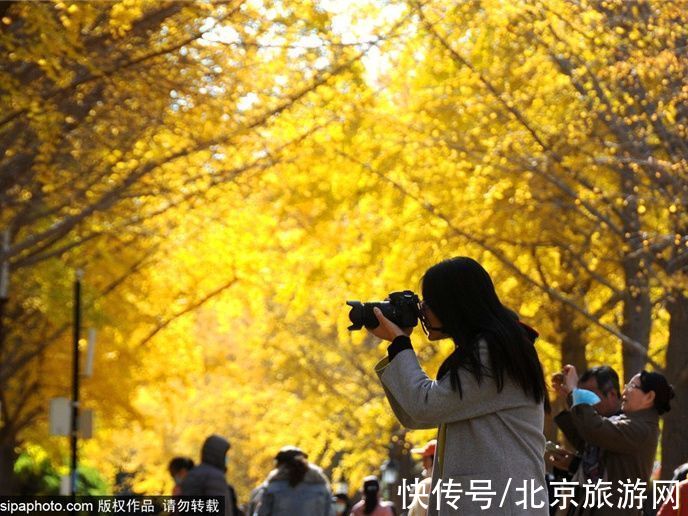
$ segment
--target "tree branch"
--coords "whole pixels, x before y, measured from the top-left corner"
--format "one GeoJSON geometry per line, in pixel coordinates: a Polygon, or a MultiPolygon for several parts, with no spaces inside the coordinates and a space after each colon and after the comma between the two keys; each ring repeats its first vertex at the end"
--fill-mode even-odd
{"type": "MultiPolygon", "coordinates": [[[[496,247],[484,241],[475,238],[473,233],[462,229],[454,224],[450,217],[443,213],[431,203],[411,193],[399,183],[393,180],[352,156],[339,150],[338,153],[372,173],[384,181],[389,183],[404,195],[419,204],[422,208],[433,216],[443,221],[452,232],[489,253],[507,268],[529,284],[558,301],[571,307],[593,323],[619,339],[624,346],[637,352],[646,353],[646,348],[640,343],[624,334],[616,328],[602,321],[583,307],[557,290],[542,284],[516,266],[512,260],[496,247]]],[[[663,371],[663,367],[648,357],[648,361],[657,371],[663,371]]]]}

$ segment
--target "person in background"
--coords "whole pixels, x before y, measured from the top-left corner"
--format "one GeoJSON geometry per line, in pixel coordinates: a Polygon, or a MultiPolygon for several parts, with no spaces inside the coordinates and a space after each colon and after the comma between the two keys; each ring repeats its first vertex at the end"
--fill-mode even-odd
{"type": "Polygon", "coordinates": [[[672,497],[666,500],[659,509],[656,516],[688,516],[688,480],[683,480],[677,484],[672,493],[672,497]],[[679,499],[675,499],[677,495],[679,499]]]}
{"type": "Polygon", "coordinates": [[[673,480],[680,482],[688,478],[688,462],[687,462],[680,465],[674,469],[672,479],[673,480]]]}
{"type": "Polygon", "coordinates": [[[432,476],[432,473],[437,442],[435,438],[426,443],[423,447],[411,449],[411,453],[419,454],[421,457],[421,462],[423,467],[422,474],[423,478],[427,478],[432,476]]]}
{"type": "Polygon", "coordinates": [[[672,493],[672,497],[668,498],[661,506],[657,512],[657,516],[688,516],[688,463],[684,463],[674,470],[672,480],[678,482],[672,493]]]}
{"type": "Polygon", "coordinates": [[[408,516],[426,516],[430,494],[432,490],[432,473],[437,440],[433,439],[420,448],[415,448],[411,449],[411,453],[416,453],[421,455],[423,469],[422,473],[423,479],[419,483],[411,498],[411,504],[409,505],[408,516]]]}
{"type": "Polygon", "coordinates": [[[212,496],[225,497],[225,516],[238,516],[235,499],[225,477],[227,466],[227,453],[230,448],[229,441],[218,435],[211,435],[204,442],[201,451],[201,464],[191,469],[182,481],[180,493],[184,496],[212,496]]]}
{"type": "MultiPolygon", "coordinates": [[[[578,507],[571,504],[567,510],[560,510],[555,506],[551,507],[550,514],[562,514],[573,515],[579,513],[584,502],[585,492],[581,486],[589,479],[592,483],[604,478],[604,469],[600,459],[602,451],[599,446],[585,442],[576,429],[570,409],[571,397],[564,394],[560,386],[564,379],[564,374],[560,372],[552,375],[552,386],[559,396],[566,399],[567,408],[563,410],[553,419],[575,449],[575,452],[559,446],[547,452],[546,457],[553,467],[553,480],[567,480],[576,483],[575,498],[578,507]]],[[[594,407],[598,414],[607,417],[619,415],[621,411],[621,393],[618,374],[611,366],[603,365],[587,369],[578,380],[578,388],[593,392],[600,400],[594,407]]],[[[554,493],[554,488],[550,486],[550,499],[554,493]]]]}
{"type": "Polygon", "coordinates": [[[256,515],[261,516],[333,516],[334,512],[329,482],[320,468],[308,462],[306,454],[299,448],[292,446],[286,446],[281,449],[275,457],[276,467],[268,476],[256,495],[257,501],[256,515]]]}
{"type": "Polygon", "coordinates": [[[178,496],[182,494],[181,489],[181,483],[188,473],[194,466],[194,462],[191,458],[178,456],[180,457],[175,457],[168,463],[168,471],[175,483],[172,492],[172,496],[178,496]]]}
{"type": "Polygon", "coordinates": [[[255,516],[260,502],[260,498],[262,494],[264,488],[264,484],[261,484],[253,489],[250,494],[249,499],[245,507],[245,514],[248,516],[255,516]]]}
{"type": "MultiPolygon", "coordinates": [[[[582,483],[589,479],[594,483],[603,476],[603,466],[600,462],[600,447],[586,443],[577,432],[570,410],[567,408],[555,416],[554,421],[564,434],[569,442],[576,448],[577,453],[561,448],[548,452],[547,459],[553,466],[568,473],[569,477],[582,483]]],[[[578,382],[578,388],[588,390],[596,394],[601,400],[594,407],[598,414],[605,417],[619,415],[621,411],[621,393],[618,373],[611,366],[603,365],[588,369],[581,376],[578,382]]],[[[552,381],[555,391],[563,380],[563,374],[559,373],[552,376],[552,381]]],[[[570,405],[568,398],[566,403],[570,405]]]]}
{"type": "Polygon", "coordinates": [[[349,516],[351,507],[350,500],[347,493],[337,493],[334,495],[332,500],[333,502],[335,512],[335,516],[349,516]]]}
{"type": "Polygon", "coordinates": [[[396,516],[396,511],[392,502],[381,500],[380,495],[380,485],[376,476],[369,476],[364,479],[362,490],[363,499],[356,503],[351,510],[351,516],[361,516],[365,515],[376,516],[396,516]]]}
{"type": "MultiPolygon", "coordinates": [[[[600,460],[604,467],[604,480],[617,487],[620,483],[649,482],[652,471],[659,435],[659,417],[670,410],[670,401],[674,396],[673,389],[661,373],[643,371],[633,376],[623,390],[621,410],[623,414],[607,418],[597,413],[594,407],[600,402],[600,398],[593,392],[578,387],[579,380],[575,367],[567,364],[563,369],[564,380],[555,387],[560,394],[572,396],[571,416],[577,432],[586,443],[598,446],[601,450],[600,460]]],[[[609,498],[612,508],[605,506],[593,509],[595,516],[639,514],[637,509],[618,509],[621,493],[612,491],[609,498]]],[[[592,514],[591,509],[584,508],[576,514],[592,514]]]]}

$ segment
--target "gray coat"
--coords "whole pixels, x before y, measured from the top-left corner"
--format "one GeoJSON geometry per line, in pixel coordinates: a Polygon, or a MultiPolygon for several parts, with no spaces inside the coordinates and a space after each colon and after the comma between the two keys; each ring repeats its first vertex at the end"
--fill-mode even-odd
{"type": "MultiPolygon", "coordinates": [[[[445,488],[450,479],[456,489],[476,492],[476,487],[488,485],[484,482],[476,482],[472,487],[472,481],[491,481],[490,488],[494,495],[485,497],[491,500],[490,508],[480,509],[487,504],[463,492],[455,503],[456,509],[449,504],[455,500],[442,493],[437,511],[437,493],[430,496],[429,516],[450,514],[473,515],[548,515],[548,503],[545,483],[544,444],[544,411],[542,403],[537,403],[505,375],[503,391],[498,392],[495,381],[486,376],[479,385],[472,374],[459,370],[463,396],[452,389],[448,373],[439,381],[430,380],[421,368],[414,351],[408,349],[401,352],[390,362],[386,358],[377,365],[376,370],[395,415],[404,426],[410,429],[423,429],[439,427],[432,482],[435,487],[441,479],[441,487],[445,488]],[[516,504],[525,498],[528,507],[516,504]],[[530,491],[536,492],[531,499],[530,491]]],[[[487,345],[483,340],[480,346],[481,363],[490,364],[487,345]]]]}
{"type": "Polygon", "coordinates": [[[257,516],[334,516],[334,511],[331,499],[332,495],[329,487],[329,483],[321,469],[316,466],[309,464],[309,468],[303,480],[295,486],[290,485],[288,479],[288,471],[284,468],[279,468],[272,471],[261,489],[259,506],[257,512],[257,516]]]}
{"type": "Polygon", "coordinates": [[[201,457],[202,463],[191,469],[182,482],[181,487],[183,496],[225,496],[225,516],[234,516],[233,503],[225,476],[225,457],[230,446],[227,440],[219,436],[214,435],[206,439],[202,448],[201,457]]]}

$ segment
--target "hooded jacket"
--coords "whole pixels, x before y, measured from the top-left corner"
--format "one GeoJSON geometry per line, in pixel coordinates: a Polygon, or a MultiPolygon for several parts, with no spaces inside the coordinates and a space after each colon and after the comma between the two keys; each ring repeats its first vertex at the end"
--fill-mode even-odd
{"type": "Polygon", "coordinates": [[[226,467],[225,462],[225,457],[230,447],[229,442],[221,436],[213,435],[206,439],[202,447],[201,456],[201,464],[193,468],[182,481],[181,488],[183,496],[225,496],[225,516],[235,516],[233,508],[233,502],[225,476],[226,467]]]}
{"type": "Polygon", "coordinates": [[[257,512],[258,516],[334,516],[334,509],[331,499],[331,494],[328,481],[321,469],[309,463],[309,468],[304,477],[303,481],[295,486],[290,486],[288,478],[288,470],[283,467],[273,470],[268,476],[263,486],[260,504],[257,512]]]}

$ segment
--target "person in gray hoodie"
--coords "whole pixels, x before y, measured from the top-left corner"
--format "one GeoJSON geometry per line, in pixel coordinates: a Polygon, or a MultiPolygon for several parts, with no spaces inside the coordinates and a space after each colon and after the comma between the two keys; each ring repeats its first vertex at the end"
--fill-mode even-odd
{"type": "Polygon", "coordinates": [[[236,504],[232,491],[225,478],[226,466],[226,456],[230,446],[229,441],[218,435],[211,435],[204,441],[201,452],[201,464],[191,469],[181,483],[181,496],[223,496],[225,500],[225,516],[237,516],[234,508],[236,504]]]}
{"type": "Polygon", "coordinates": [[[308,462],[306,453],[294,446],[287,446],[282,448],[275,458],[277,467],[269,475],[259,490],[259,500],[256,515],[261,516],[334,516],[334,507],[331,501],[331,494],[329,482],[320,468],[308,462]]]}

